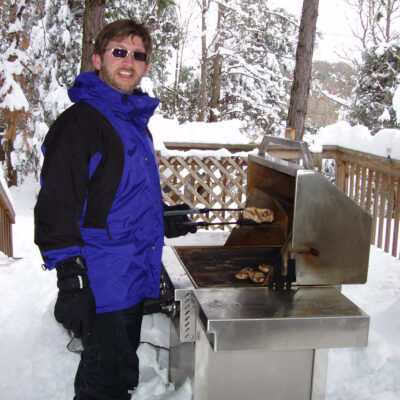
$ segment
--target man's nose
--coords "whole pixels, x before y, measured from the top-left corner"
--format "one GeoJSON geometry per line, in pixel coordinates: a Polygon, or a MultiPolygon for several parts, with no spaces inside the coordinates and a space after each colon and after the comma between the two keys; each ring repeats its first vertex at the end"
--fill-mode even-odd
{"type": "Polygon", "coordinates": [[[123,59],[124,64],[128,64],[130,65],[134,64],[135,60],[134,61],[133,55],[134,54],[130,53],[123,59]]]}

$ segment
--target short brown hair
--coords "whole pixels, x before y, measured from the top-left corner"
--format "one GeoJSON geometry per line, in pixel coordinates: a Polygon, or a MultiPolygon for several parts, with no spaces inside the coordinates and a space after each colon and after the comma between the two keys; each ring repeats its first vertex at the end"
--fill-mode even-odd
{"type": "Polygon", "coordinates": [[[138,36],[142,39],[146,54],[147,54],[146,64],[148,64],[152,50],[152,41],[149,29],[142,23],[137,23],[136,21],[129,19],[122,19],[110,23],[104,26],[98,35],[95,42],[93,54],[98,54],[102,57],[109,41],[134,36],[138,36]]]}

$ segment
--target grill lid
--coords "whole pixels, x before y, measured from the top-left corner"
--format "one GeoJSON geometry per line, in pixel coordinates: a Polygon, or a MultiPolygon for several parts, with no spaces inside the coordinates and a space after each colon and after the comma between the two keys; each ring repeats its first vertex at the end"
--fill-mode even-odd
{"type": "Polygon", "coordinates": [[[370,215],[318,172],[305,170],[298,170],[297,172],[292,237],[292,246],[296,261],[296,276],[299,284],[326,284],[365,283],[367,279],[369,252],[371,232],[371,219],[370,215]]]}
{"type": "MultiPolygon", "coordinates": [[[[287,216],[287,225],[280,223],[286,230],[278,230],[277,223],[258,228],[256,244],[270,245],[271,244],[284,246],[286,237],[288,245],[283,255],[296,259],[296,283],[304,285],[333,285],[366,283],[367,277],[372,220],[370,215],[321,174],[313,169],[306,169],[302,166],[272,157],[267,154],[249,155],[248,180],[247,190],[248,196],[247,206],[265,207],[271,200],[283,208],[287,216]],[[280,237],[276,232],[281,233],[280,237]]],[[[241,241],[250,246],[249,240],[253,240],[249,228],[246,232],[240,228],[235,228],[227,242],[228,245],[239,245],[241,241]]]]}

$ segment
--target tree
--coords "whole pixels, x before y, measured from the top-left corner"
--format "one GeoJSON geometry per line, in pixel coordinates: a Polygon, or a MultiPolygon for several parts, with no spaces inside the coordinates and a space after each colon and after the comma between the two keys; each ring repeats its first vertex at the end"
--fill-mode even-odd
{"type": "Polygon", "coordinates": [[[172,78],[172,74],[168,75],[163,84],[159,86],[158,91],[161,102],[159,109],[166,118],[176,118],[181,122],[198,120],[199,87],[200,87],[197,71],[198,64],[194,65],[186,65],[185,56],[188,50],[188,44],[192,38],[192,29],[198,7],[189,7],[187,14],[180,2],[174,9],[174,46],[169,50],[172,54],[171,59],[174,65],[173,81],[167,78],[172,78]]]}
{"type": "Polygon", "coordinates": [[[232,11],[226,13],[221,25],[221,35],[224,35],[224,46],[218,52],[223,55],[221,96],[219,107],[219,120],[237,118],[245,122],[245,129],[250,137],[255,139],[259,136],[265,134],[279,135],[283,133],[289,92],[289,80],[287,76],[291,74],[294,54],[294,42],[296,26],[294,18],[281,9],[271,11],[264,0],[238,0],[225,3],[226,9],[232,11]]]}
{"type": "Polygon", "coordinates": [[[1,49],[0,76],[1,92],[0,96],[2,123],[0,134],[2,138],[0,153],[3,168],[8,185],[15,185],[22,181],[23,177],[31,172],[38,174],[41,155],[40,148],[44,135],[55,115],[64,109],[69,101],[66,96],[66,88],[71,83],[78,66],[80,57],[80,45],[74,39],[78,36],[81,41],[79,26],[79,8],[79,1],[56,0],[51,2],[42,0],[33,2],[27,1],[2,1],[1,28],[1,49]],[[69,7],[69,2],[74,5],[73,11],[69,7]]]}
{"type": "Polygon", "coordinates": [[[355,37],[359,39],[362,49],[365,50],[372,45],[377,45],[382,42],[387,43],[400,39],[400,31],[397,27],[396,22],[400,16],[400,0],[350,0],[349,5],[354,9],[358,16],[358,25],[352,25],[352,30],[355,37]]]}
{"type": "Polygon", "coordinates": [[[205,121],[206,112],[207,96],[207,65],[208,61],[207,52],[207,40],[206,33],[207,29],[206,20],[206,15],[210,5],[210,0],[201,0],[201,26],[202,30],[201,35],[201,57],[200,68],[201,72],[199,97],[199,106],[198,121],[205,121]]]}
{"type": "Polygon", "coordinates": [[[392,106],[393,94],[399,82],[399,56],[400,33],[398,21],[400,17],[400,0],[351,0],[350,4],[357,13],[358,17],[358,24],[354,25],[353,31],[354,35],[359,41],[362,57],[361,63],[358,59],[352,61],[358,70],[355,87],[353,91],[350,107],[345,116],[351,124],[362,124],[366,126],[374,133],[383,128],[393,128],[398,127],[392,106]]]}
{"type": "Polygon", "coordinates": [[[32,26],[30,17],[35,16],[37,10],[24,2],[7,0],[2,2],[2,11],[0,19],[1,25],[0,30],[2,39],[0,45],[0,112],[1,116],[0,133],[1,140],[0,157],[6,182],[10,186],[18,184],[18,171],[23,173],[35,167],[31,157],[34,145],[34,123],[33,116],[35,110],[29,105],[29,100],[37,98],[36,79],[38,75],[35,66],[28,57],[27,50],[30,45],[30,33],[32,26]]]}
{"type": "Polygon", "coordinates": [[[73,83],[80,70],[82,41],[82,24],[84,12],[84,0],[54,0],[52,1],[45,1],[40,16],[36,21],[32,34],[32,45],[29,50],[30,55],[41,70],[40,95],[39,100],[43,115],[43,122],[49,127],[57,116],[71,104],[66,91],[73,83]]]}
{"type": "Polygon", "coordinates": [[[361,124],[369,128],[374,133],[383,128],[399,128],[394,109],[392,103],[394,92],[400,83],[400,42],[391,43],[374,46],[364,52],[361,66],[358,72],[356,84],[353,94],[350,110],[348,116],[349,121],[353,124],[361,124]]]}
{"type": "Polygon", "coordinates": [[[318,12],[318,4],[319,0],[304,0],[303,5],[296,56],[296,63],[291,92],[287,124],[287,129],[295,129],[295,139],[301,139],[304,133],[304,126],[307,109],[307,102],[309,94],[310,86],[313,53],[318,12]]]}
{"type": "Polygon", "coordinates": [[[218,10],[217,31],[215,40],[214,53],[212,63],[212,71],[210,89],[210,96],[209,107],[210,111],[209,116],[209,122],[216,122],[220,113],[220,101],[222,82],[223,48],[226,40],[227,32],[222,29],[224,19],[227,19],[229,11],[227,9],[226,5],[222,3],[218,3],[218,10]]]}
{"type": "Polygon", "coordinates": [[[356,70],[348,64],[343,62],[335,63],[331,63],[324,61],[317,61],[313,63],[312,74],[312,86],[310,90],[307,107],[306,124],[305,122],[307,132],[315,133],[319,128],[336,123],[343,114],[342,108],[347,109],[349,106],[353,88],[355,84],[356,70]]]}
{"type": "Polygon", "coordinates": [[[358,42],[351,51],[345,52],[343,58],[357,68],[359,66],[361,57],[359,57],[364,51],[373,46],[379,45],[381,43],[387,43],[399,40],[400,36],[399,22],[400,14],[400,0],[348,0],[348,3],[357,17],[356,22],[353,17],[349,24],[351,31],[358,42]]]}
{"type": "Polygon", "coordinates": [[[106,0],[85,0],[85,10],[83,20],[82,50],[82,54],[80,72],[88,71],[92,71],[93,67],[91,57],[93,53],[94,45],[97,34],[99,33],[105,22],[105,16],[106,0]]]}
{"type": "Polygon", "coordinates": [[[187,48],[187,44],[190,39],[190,35],[189,31],[193,21],[194,10],[193,9],[185,16],[180,3],[177,7],[177,23],[178,33],[177,37],[179,42],[177,47],[175,50],[175,70],[173,86],[171,94],[170,109],[168,115],[171,117],[176,117],[184,120],[186,119],[193,120],[193,114],[192,110],[197,106],[197,97],[193,94],[197,91],[195,83],[196,81],[193,75],[194,68],[184,65],[184,55],[187,48]]]}
{"type": "MultiPolygon", "coordinates": [[[[81,67],[81,57],[83,52],[82,69],[91,69],[90,55],[93,39],[101,24],[88,23],[89,19],[101,20],[105,0],[86,0],[87,9],[85,9],[85,0],[38,0],[33,2],[24,0],[3,0],[0,18],[0,29],[2,40],[0,44],[0,111],[1,115],[0,132],[1,143],[0,158],[8,185],[18,184],[19,180],[17,173],[22,177],[32,171],[38,174],[41,157],[40,146],[50,125],[59,114],[71,104],[66,91],[72,84],[81,67]],[[82,28],[84,14],[86,18],[86,27],[91,29],[84,34],[90,36],[89,42],[83,39],[82,28]]],[[[154,49],[151,72],[155,87],[154,91],[162,97],[167,86],[169,61],[177,42],[174,21],[174,4],[172,0],[143,0],[139,2],[128,2],[124,0],[108,0],[106,12],[109,19],[134,17],[140,21],[146,21],[153,33],[154,49]]]]}

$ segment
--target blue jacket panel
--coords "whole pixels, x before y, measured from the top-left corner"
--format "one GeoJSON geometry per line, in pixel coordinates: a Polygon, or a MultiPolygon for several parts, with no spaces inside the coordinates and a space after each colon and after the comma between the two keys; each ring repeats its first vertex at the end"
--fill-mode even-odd
{"type": "Polygon", "coordinates": [[[82,255],[86,260],[91,287],[95,295],[97,312],[102,313],[126,308],[139,302],[145,297],[158,297],[164,228],[163,221],[162,200],[156,156],[151,139],[146,130],[148,121],[158,104],[158,100],[141,93],[130,95],[117,92],[103,82],[93,73],[86,72],[79,75],[69,93],[71,100],[76,103],[56,120],[49,132],[44,143],[45,160],[42,171],[42,186],[35,209],[35,240],[41,251],[46,265],[50,270],[58,262],[74,255],[82,255]]]}

